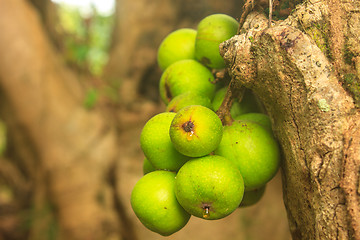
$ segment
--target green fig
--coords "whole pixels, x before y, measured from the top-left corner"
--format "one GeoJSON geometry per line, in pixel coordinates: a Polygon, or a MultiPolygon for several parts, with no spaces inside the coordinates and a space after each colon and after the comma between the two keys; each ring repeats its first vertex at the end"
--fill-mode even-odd
{"type": "Polygon", "coordinates": [[[164,38],[159,47],[157,57],[158,64],[162,71],[164,70],[173,63],[180,60],[187,59],[195,59],[195,40],[197,31],[193,29],[187,28],[182,28],[172,32],[164,38]]]}
{"type": "Polygon", "coordinates": [[[244,192],[243,198],[241,202],[239,207],[246,207],[251,206],[259,202],[263,196],[266,188],[266,184],[258,189],[253,190],[244,192]]]}
{"type": "Polygon", "coordinates": [[[173,112],[177,112],[181,109],[188,106],[193,105],[201,105],[211,109],[212,107],[211,101],[208,97],[197,94],[190,92],[186,92],[175,97],[170,101],[166,108],[166,111],[173,112]]]}
{"type": "Polygon", "coordinates": [[[147,158],[146,157],[143,161],[143,174],[145,175],[151,172],[156,171],[156,168],[149,162],[147,158]]]}
{"type": "Polygon", "coordinates": [[[259,124],[265,128],[267,130],[272,133],[272,124],[270,118],[266,114],[260,113],[251,112],[251,113],[242,114],[235,117],[234,116],[234,120],[240,120],[251,121],[259,124]]]}
{"type": "Polygon", "coordinates": [[[177,151],[174,147],[171,141],[169,133],[169,129],[172,121],[176,114],[172,112],[164,112],[156,115],[149,120],[145,125],[142,130],[140,137],[140,146],[143,151],[145,156],[153,166],[154,168],[158,169],[162,169],[174,171],[178,171],[178,169],[190,158],[187,156],[185,156],[177,151]]]}
{"type": "Polygon", "coordinates": [[[235,19],[230,16],[223,14],[214,14],[206,17],[200,21],[197,28],[197,32],[195,44],[195,58],[203,64],[208,67],[216,69],[220,69],[225,67],[224,61],[219,52],[219,44],[227,40],[236,35],[239,24],[235,19]]]}
{"type": "Polygon", "coordinates": [[[170,65],[163,73],[161,77],[159,87],[160,95],[165,104],[167,104],[175,97],[183,93],[190,92],[200,95],[205,96],[212,99],[215,92],[216,87],[214,83],[214,77],[210,70],[195,60],[189,59],[178,61],[170,65]]]}
{"type": "Polygon", "coordinates": [[[240,172],[232,162],[223,157],[214,155],[209,155],[202,157],[192,159],[185,163],[176,176],[175,187],[175,193],[179,203],[189,213],[197,217],[209,220],[219,219],[229,215],[236,209],[237,209],[242,199],[244,191],[244,184],[240,172]]]}
{"type": "Polygon", "coordinates": [[[214,152],[218,155],[223,156],[234,162],[239,169],[243,177],[245,185],[245,191],[253,190],[263,186],[274,177],[279,168],[280,160],[280,150],[277,142],[274,138],[273,135],[260,125],[250,121],[235,121],[229,126],[224,126],[223,137],[218,147],[214,152]]]}
{"type": "Polygon", "coordinates": [[[222,138],[223,127],[220,118],[210,109],[200,105],[191,105],[180,110],[175,116],[170,126],[170,138],[175,148],[181,153],[187,156],[196,157],[204,156],[209,154],[217,148],[222,138]]]}
{"type": "Polygon", "coordinates": [[[190,214],[187,213],[178,202],[175,195],[175,178],[176,174],[172,172],[162,170],[158,170],[145,175],[137,182],[132,191],[131,196],[131,205],[134,212],[143,225],[152,231],[160,234],[164,236],[168,236],[182,229],[187,223],[190,218],[190,214]]]}

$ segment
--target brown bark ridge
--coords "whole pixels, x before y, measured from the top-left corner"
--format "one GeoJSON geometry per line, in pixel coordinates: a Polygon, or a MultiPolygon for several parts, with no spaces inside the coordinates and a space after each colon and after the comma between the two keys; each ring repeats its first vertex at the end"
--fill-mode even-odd
{"type": "MultiPolygon", "coordinates": [[[[9,131],[18,148],[18,157],[28,160],[25,164],[29,167],[26,173],[27,180],[32,184],[34,192],[29,204],[33,206],[35,212],[42,212],[46,215],[40,217],[32,216],[30,230],[30,239],[48,239],[49,216],[55,215],[51,228],[60,230],[56,236],[60,239],[107,239],[113,236],[119,236],[119,223],[121,219],[115,215],[112,194],[113,190],[106,181],[107,170],[116,156],[116,133],[98,111],[88,111],[82,106],[83,94],[79,83],[74,75],[67,69],[54,50],[44,31],[38,15],[29,3],[23,0],[16,0],[12,1],[0,0],[0,26],[2,33],[0,37],[0,74],[1,108],[5,120],[8,124],[9,131]]],[[[134,239],[131,235],[131,227],[123,237],[129,239],[134,239]]]]}
{"type": "MultiPolygon", "coordinates": [[[[283,154],[282,168],[284,200],[288,215],[289,224],[293,239],[360,239],[360,193],[359,189],[360,169],[360,128],[360,114],[349,92],[344,89],[341,83],[344,70],[356,74],[355,64],[346,66],[342,58],[338,59],[339,54],[344,57],[344,45],[351,48],[352,54],[356,57],[360,48],[359,39],[354,39],[355,25],[341,25],[344,21],[335,23],[331,21],[338,19],[331,10],[334,6],[334,1],[305,1],[284,21],[274,22],[271,28],[267,28],[267,20],[265,16],[256,12],[249,14],[239,34],[222,44],[220,52],[228,64],[230,75],[242,86],[252,89],[262,101],[273,122],[274,131],[282,148],[283,154]],[[329,26],[336,25],[342,29],[329,30],[329,26]]],[[[337,2],[338,6],[343,6],[344,15],[340,15],[340,19],[359,19],[359,8],[357,1],[337,2]]]]}

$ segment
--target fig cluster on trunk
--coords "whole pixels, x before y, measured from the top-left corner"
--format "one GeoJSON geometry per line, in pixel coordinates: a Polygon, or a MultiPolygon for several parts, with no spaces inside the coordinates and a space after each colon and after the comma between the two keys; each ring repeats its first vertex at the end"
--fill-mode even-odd
{"type": "Polygon", "coordinates": [[[158,64],[163,73],[159,82],[160,96],[166,106],[165,111],[154,116],[147,121],[141,133],[140,145],[144,154],[143,171],[144,175],[134,186],[131,196],[131,204],[134,212],[143,225],[149,229],[164,236],[168,236],[182,229],[187,223],[191,216],[212,220],[224,218],[239,208],[253,205],[260,200],[264,193],[266,185],[278,171],[280,158],[280,151],[271,129],[271,122],[268,116],[262,112],[256,97],[249,91],[245,91],[244,97],[239,101],[235,99],[229,112],[233,120],[225,126],[216,112],[225,99],[226,89],[222,83],[215,83],[212,70],[225,68],[225,64],[219,53],[219,44],[235,35],[238,27],[237,21],[231,17],[223,14],[213,14],[200,21],[197,29],[184,28],[176,30],[165,37],[158,50],[158,64]]]}

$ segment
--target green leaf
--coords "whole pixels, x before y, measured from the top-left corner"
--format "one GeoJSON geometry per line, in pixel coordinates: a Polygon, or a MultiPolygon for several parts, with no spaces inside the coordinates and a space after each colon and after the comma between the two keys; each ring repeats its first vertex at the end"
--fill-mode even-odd
{"type": "Polygon", "coordinates": [[[99,94],[97,90],[95,89],[89,89],[86,94],[85,96],[84,103],[84,107],[89,110],[94,108],[97,102],[99,94]]]}

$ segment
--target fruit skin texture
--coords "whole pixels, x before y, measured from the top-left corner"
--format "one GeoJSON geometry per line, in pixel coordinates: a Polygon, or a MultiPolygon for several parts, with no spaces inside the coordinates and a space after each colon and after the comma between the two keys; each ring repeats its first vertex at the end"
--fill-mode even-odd
{"type": "Polygon", "coordinates": [[[180,110],[175,116],[170,127],[170,138],[175,148],[181,153],[187,156],[194,157],[200,157],[209,154],[217,148],[221,140],[223,132],[223,127],[220,119],[211,109],[198,105],[191,105],[180,110]]]}
{"type": "Polygon", "coordinates": [[[187,162],[179,171],[176,177],[175,186],[175,193],[179,202],[187,212],[197,217],[209,220],[213,220],[222,218],[228,215],[238,208],[243,196],[244,190],[244,184],[240,172],[232,162],[220,156],[213,155],[210,155],[199,158],[195,158],[187,162]],[[206,208],[208,208],[208,214],[206,214],[206,208]]]}
{"type": "Polygon", "coordinates": [[[168,171],[159,170],[147,174],[140,179],[133,188],[131,195],[131,205],[133,210],[138,218],[143,224],[147,228],[164,236],[168,236],[179,230],[185,226],[190,218],[190,214],[185,211],[178,202],[175,195],[175,178],[176,174],[168,171]]]}
{"type": "Polygon", "coordinates": [[[240,171],[243,177],[245,185],[245,191],[253,190],[263,186],[274,177],[279,167],[280,161],[280,150],[276,141],[270,133],[259,124],[249,121],[235,121],[229,126],[224,126],[224,131],[222,140],[218,147],[214,152],[216,154],[227,158],[235,163],[240,171]]]}
{"type": "Polygon", "coordinates": [[[168,66],[177,61],[185,59],[195,59],[195,40],[197,32],[196,30],[188,28],[182,28],[172,32],[164,38],[160,45],[158,49],[157,59],[160,69],[164,71],[168,66]]]}
{"type": "Polygon", "coordinates": [[[239,25],[237,21],[233,18],[227,15],[223,14],[214,14],[206,17],[200,21],[197,28],[197,32],[195,44],[195,58],[203,64],[208,67],[216,69],[220,69],[225,67],[224,61],[219,52],[219,45],[224,41],[229,39],[235,35],[237,31],[239,25]]]}
{"type": "Polygon", "coordinates": [[[164,112],[156,115],[151,118],[145,125],[142,130],[140,137],[140,145],[143,151],[145,156],[153,166],[157,169],[163,169],[167,170],[176,171],[190,158],[183,155],[176,150],[173,145],[170,139],[169,132],[170,125],[172,121],[176,114],[171,112],[164,112]]]}
{"type": "Polygon", "coordinates": [[[234,117],[234,120],[240,120],[251,121],[259,124],[265,128],[267,130],[272,133],[272,124],[270,119],[266,114],[260,113],[248,113],[244,114],[234,117]]]}
{"type": "Polygon", "coordinates": [[[188,106],[193,105],[201,105],[211,109],[212,107],[211,101],[208,97],[192,93],[193,92],[188,92],[177,96],[172,99],[169,103],[166,108],[166,111],[174,112],[178,112],[181,109],[188,106]]]}
{"type": "Polygon", "coordinates": [[[170,65],[163,73],[160,79],[159,89],[161,98],[166,105],[175,97],[183,93],[190,92],[200,95],[205,96],[212,99],[214,95],[216,87],[212,82],[214,82],[214,77],[210,70],[195,60],[189,59],[178,61],[170,65]]]}

